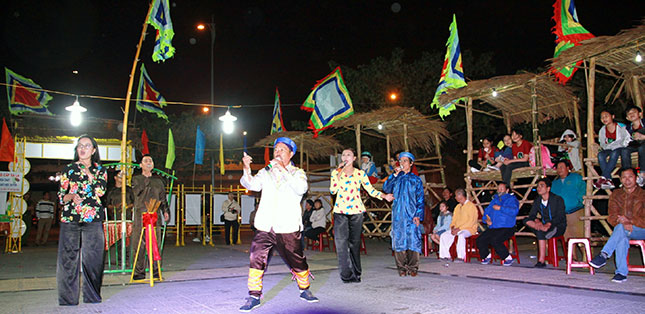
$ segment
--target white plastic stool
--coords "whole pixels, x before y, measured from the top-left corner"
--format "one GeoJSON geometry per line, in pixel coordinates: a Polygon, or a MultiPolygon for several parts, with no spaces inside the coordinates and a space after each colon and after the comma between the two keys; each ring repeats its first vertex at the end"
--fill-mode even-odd
{"type": "Polygon", "coordinates": [[[568,241],[567,264],[567,274],[571,274],[571,268],[588,268],[593,276],[596,271],[588,264],[592,257],[590,246],[590,242],[588,238],[569,238],[568,241]],[[574,261],[572,260],[574,245],[578,243],[584,244],[585,248],[586,258],[587,262],[581,261],[574,261]]]}

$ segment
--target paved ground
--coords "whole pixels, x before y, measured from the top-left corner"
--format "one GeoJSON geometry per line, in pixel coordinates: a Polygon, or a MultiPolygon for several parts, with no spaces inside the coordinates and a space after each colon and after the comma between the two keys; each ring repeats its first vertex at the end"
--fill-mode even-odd
{"type": "MultiPolygon", "coordinates": [[[[443,263],[433,255],[422,259],[419,277],[399,277],[395,269],[388,242],[375,239],[367,239],[368,255],[362,256],[363,282],[358,284],[343,284],[339,279],[335,253],[307,251],[308,260],[316,279],[312,284],[312,292],[322,300],[314,305],[299,300],[297,286],[280,258],[274,257],[264,280],[264,297],[262,305],[252,313],[520,313],[545,313],[579,311],[590,313],[642,313],[645,306],[645,276],[631,273],[626,283],[618,284],[609,282],[614,272],[610,265],[594,276],[581,270],[567,276],[563,268],[533,269],[535,251],[530,238],[520,239],[521,263],[508,267],[491,265],[443,263]]],[[[164,282],[156,283],[154,287],[144,284],[127,285],[129,274],[106,274],[102,291],[103,304],[83,304],[73,307],[58,307],[55,285],[56,246],[52,241],[47,247],[27,247],[20,254],[0,254],[0,312],[5,313],[218,313],[236,313],[246,295],[246,278],[248,271],[248,235],[244,245],[206,247],[190,242],[184,247],[175,247],[172,238],[164,253],[164,282]]]]}

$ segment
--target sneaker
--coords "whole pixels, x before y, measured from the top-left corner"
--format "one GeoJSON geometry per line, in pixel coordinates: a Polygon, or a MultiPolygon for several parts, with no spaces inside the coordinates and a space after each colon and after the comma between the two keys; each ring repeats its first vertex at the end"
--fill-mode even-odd
{"type": "Polygon", "coordinates": [[[483,265],[487,265],[491,262],[491,258],[488,257],[483,259],[482,258],[481,263],[483,265]]]}
{"type": "Polygon", "coordinates": [[[493,170],[499,171],[500,169],[498,167],[491,165],[490,165],[486,168],[493,170]]]}
{"type": "Polygon", "coordinates": [[[542,262],[537,262],[534,266],[534,268],[545,268],[546,266],[546,264],[542,262]]]}
{"type": "Polygon", "coordinates": [[[617,273],[612,279],[612,282],[621,283],[626,281],[627,279],[627,277],[621,274],[617,273]]]}
{"type": "Polygon", "coordinates": [[[320,302],[319,301],[319,299],[312,294],[312,292],[308,289],[304,290],[303,289],[301,293],[300,294],[300,299],[301,299],[310,303],[320,302]]]}
{"type": "Polygon", "coordinates": [[[476,173],[481,171],[473,167],[470,168],[470,169],[472,173],[476,173]]]}
{"type": "Polygon", "coordinates": [[[602,189],[602,185],[608,180],[603,177],[601,177],[595,182],[594,182],[593,186],[597,189],[602,189]]]}
{"type": "Polygon", "coordinates": [[[555,227],[553,227],[550,231],[545,234],[545,238],[547,239],[551,239],[556,234],[558,230],[557,226],[555,227]]]}
{"type": "Polygon", "coordinates": [[[253,296],[246,298],[246,303],[241,307],[239,309],[240,312],[249,312],[260,305],[260,299],[255,297],[251,297],[253,296]]]}
{"type": "Polygon", "coordinates": [[[198,238],[196,236],[195,239],[194,237],[192,241],[197,243],[202,241],[198,238]]]}
{"type": "Polygon", "coordinates": [[[601,185],[601,189],[610,189],[610,190],[615,188],[615,186],[611,180],[607,180],[601,185]]]}
{"type": "Polygon", "coordinates": [[[596,268],[600,268],[606,265],[606,262],[607,258],[601,253],[594,257],[589,263],[592,267],[596,268]]]}
{"type": "Polygon", "coordinates": [[[639,186],[639,187],[643,187],[645,184],[645,178],[644,178],[639,174],[636,181],[639,186]]]}
{"type": "Polygon", "coordinates": [[[515,259],[506,259],[504,260],[502,265],[505,266],[511,266],[513,264],[514,260],[515,259]]]}

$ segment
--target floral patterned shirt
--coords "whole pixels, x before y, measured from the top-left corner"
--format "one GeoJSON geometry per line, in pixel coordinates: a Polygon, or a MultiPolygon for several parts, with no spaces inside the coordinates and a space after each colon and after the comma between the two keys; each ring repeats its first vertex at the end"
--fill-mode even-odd
{"type": "Polygon", "coordinates": [[[63,169],[60,182],[60,188],[58,194],[60,204],[63,205],[61,217],[61,222],[65,223],[74,222],[83,222],[102,221],[104,218],[103,206],[100,198],[105,194],[107,183],[107,170],[101,165],[96,163],[90,170],[93,176],[93,181],[81,171],[85,166],[76,162],[68,165],[63,169]],[[72,201],[64,202],[64,195],[77,193],[82,199],[81,205],[77,205],[72,201]]]}
{"type": "Polygon", "coordinates": [[[333,212],[341,214],[359,214],[366,211],[360,195],[360,190],[361,184],[370,196],[380,199],[382,199],[382,192],[378,191],[373,187],[364,171],[354,168],[353,175],[347,176],[342,170],[339,178],[338,174],[338,170],[333,170],[331,175],[330,190],[331,194],[337,194],[336,200],[334,205],[333,212]]]}

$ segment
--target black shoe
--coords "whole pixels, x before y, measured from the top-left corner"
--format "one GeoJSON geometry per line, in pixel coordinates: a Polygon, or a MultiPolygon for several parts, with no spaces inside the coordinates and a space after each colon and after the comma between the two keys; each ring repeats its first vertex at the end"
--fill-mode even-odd
{"type": "Polygon", "coordinates": [[[246,303],[241,307],[239,309],[240,312],[249,312],[253,309],[259,306],[260,306],[260,299],[252,296],[246,298],[246,303]]]}
{"type": "Polygon", "coordinates": [[[540,262],[538,261],[534,266],[534,268],[544,268],[546,267],[546,263],[542,262],[540,262]]]}
{"type": "Polygon", "coordinates": [[[627,277],[621,274],[617,273],[612,279],[612,282],[621,283],[626,281],[627,279],[627,277]]]}
{"type": "Polygon", "coordinates": [[[133,276],[133,280],[142,280],[146,278],[145,274],[136,274],[133,276]]]}
{"type": "Polygon", "coordinates": [[[601,253],[594,257],[589,263],[592,267],[596,268],[600,268],[606,265],[606,257],[601,253]]]}

